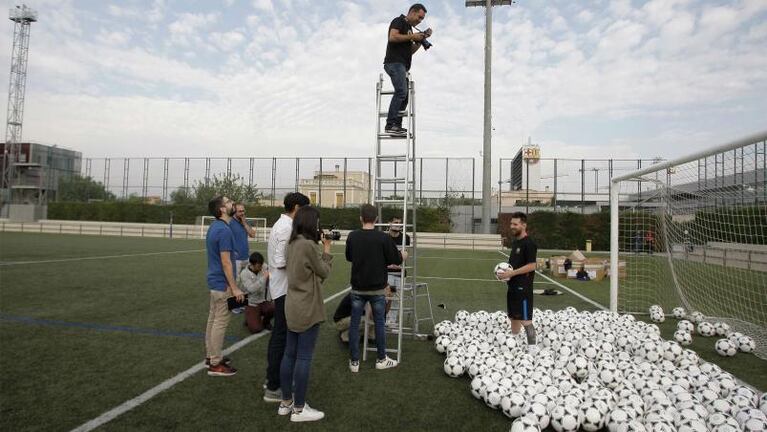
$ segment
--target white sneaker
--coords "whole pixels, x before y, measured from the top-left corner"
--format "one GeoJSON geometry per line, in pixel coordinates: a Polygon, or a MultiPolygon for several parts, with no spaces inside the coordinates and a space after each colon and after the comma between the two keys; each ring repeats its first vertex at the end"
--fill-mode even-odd
{"type": "Polygon", "coordinates": [[[376,361],[376,369],[380,370],[397,367],[398,363],[398,362],[386,356],[384,359],[376,361]]]}
{"type": "Polygon", "coordinates": [[[316,421],[324,418],[324,412],[312,408],[307,404],[305,404],[302,410],[298,412],[294,409],[291,415],[290,420],[293,422],[303,422],[316,421]]]}
{"type": "Polygon", "coordinates": [[[286,406],[281,402],[278,409],[278,415],[283,416],[285,416],[292,413],[293,411],[293,402],[291,401],[290,405],[286,406]]]}
{"type": "Polygon", "coordinates": [[[355,361],[349,360],[349,368],[352,373],[358,373],[359,371],[359,361],[355,361]]]}

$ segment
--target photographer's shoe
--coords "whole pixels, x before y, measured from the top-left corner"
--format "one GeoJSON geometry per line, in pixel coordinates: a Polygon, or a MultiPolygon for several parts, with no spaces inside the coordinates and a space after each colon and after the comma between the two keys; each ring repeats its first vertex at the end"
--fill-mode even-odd
{"type": "Polygon", "coordinates": [[[275,390],[271,390],[267,388],[264,392],[263,400],[268,403],[278,403],[282,402],[282,394],[280,390],[279,389],[275,390]]]}
{"type": "Polygon", "coordinates": [[[293,411],[293,409],[294,405],[292,401],[289,405],[284,405],[284,402],[281,402],[278,409],[278,415],[283,416],[290,415],[293,411]]]}
{"type": "Polygon", "coordinates": [[[395,125],[393,126],[387,126],[385,129],[385,133],[390,135],[397,136],[405,136],[407,133],[407,129],[395,125]]]}
{"type": "MultiPolygon", "coordinates": [[[[231,366],[231,362],[232,362],[231,358],[227,357],[223,357],[222,361],[219,363],[221,363],[227,366],[231,366]]],[[[210,363],[210,358],[206,357],[205,360],[205,364],[206,368],[210,368],[211,364],[210,363]]]]}
{"type": "Polygon", "coordinates": [[[386,356],[384,359],[378,360],[376,362],[376,369],[380,370],[397,367],[398,363],[398,362],[386,356]]]}
{"type": "Polygon", "coordinates": [[[222,363],[214,366],[212,364],[208,369],[207,375],[211,376],[232,376],[238,373],[236,369],[226,365],[222,363]]]}
{"type": "Polygon", "coordinates": [[[290,419],[293,422],[303,422],[316,421],[324,418],[324,412],[312,408],[307,404],[299,411],[294,406],[290,419]]]}
{"type": "Polygon", "coordinates": [[[349,360],[349,368],[352,373],[358,373],[359,371],[359,361],[355,361],[349,360]]]}

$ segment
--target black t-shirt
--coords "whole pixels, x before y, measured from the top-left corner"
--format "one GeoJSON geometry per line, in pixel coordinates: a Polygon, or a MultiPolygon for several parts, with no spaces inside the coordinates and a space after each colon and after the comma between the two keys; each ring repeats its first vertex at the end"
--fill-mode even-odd
{"type": "Polygon", "coordinates": [[[392,21],[387,31],[387,46],[384,64],[393,63],[403,63],[408,71],[411,67],[412,51],[412,42],[410,41],[395,43],[388,41],[388,34],[393,29],[399,30],[399,34],[405,35],[411,33],[412,33],[412,26],[407,22],[405,15],[401,15],[392,21]]]}
{"type": "MultiPolygon", "coordinates": [[[[528,235],[521,239],[513,239],[508,262],[514,269],[520,268],[529,263],[536,263],[537,246],[528,235]]],[[[520,287],[532,289],[535,272],[530,272],[525,274],[512,277],[507,283],[509,287],[520,287]]]]}
{"type": "MultiPolygon", "coordinates": [[[[402,235],[404,235],[400,232],[396,237],[391,237],[393,236],[389,235],[390,238],[394,243],[398,250],[401,248],[402,242],[402,235]]],[[[405,235],[405,244],[406,246],[410,246],[411,242],[410,236],[406,234],[405,235]]],[[[399,276],[402,272],[399,270],[389,270],[390,275],[391,274],[395,274],[399,276]]]]}
{"type": "Polygon", "coordinates": [[[351,300],[351,295],[347,294],[341,301],[338,306],[335,312],[333,317],[333,321],[336,322],[340,321],[340,320],[351,316],[352,303],[351,300]]]}
{"type": "Polygon", "coordinates": [[[383,289],[387,283],[387,266],[393,264],[401,265],[403,258],[388,234],[380,231],[369,229],[360,229],[351,232],[347,237],[345,254],[347,261],[352,262],[351,277],[351,283],[352,289],[360,291],[373,291],[383,289]]]}

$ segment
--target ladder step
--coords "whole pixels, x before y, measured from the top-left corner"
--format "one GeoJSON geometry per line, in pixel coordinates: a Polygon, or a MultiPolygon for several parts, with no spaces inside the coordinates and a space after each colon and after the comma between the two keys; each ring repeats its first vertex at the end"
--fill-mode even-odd
{"type": "MultiPolygon", "coordinates": [[[[399,111],[398,114],[401,117],[408,117],[408,112],[406,111],[399,111]]],[[[387,118],[388,116],[388,112],[379,112],[379,117],[383,118],[387,118]]],[[[414,117],[415,116],[415,112],[411,115],[414,117]]]]}
{"type": "Polygon", "coordinates": [[[397,140],[406,139],[412,137],[412,133],[408,133],[404,135],[395,135],[383,134],[379,134],[378,137],[381,140],[397,140]]]}
{"type": "Polygon", "coordinates": [[[379,94],[384,95],[394,95],[395,91],[393,90],[383,90],[379,92],[381,93],[379,94]]]}
{"type": "Polygon", "coordinates": [[[377,160],[382,161],[392,161],[396,162],[401,161],[406,161],[407,159],[407,155],[379,155],[378,157],[377,155],[377,160]]]}

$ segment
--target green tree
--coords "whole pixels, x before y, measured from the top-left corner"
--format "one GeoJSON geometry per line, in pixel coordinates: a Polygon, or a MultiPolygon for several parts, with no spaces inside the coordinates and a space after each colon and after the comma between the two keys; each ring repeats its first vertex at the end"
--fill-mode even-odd
{"type": "Polygon", "coordinates": [[[59,181],[57,193],[57,200],[64,202],[88,202],[94,200],[115,200],[115,195],[107,190],[103,184],[95,180],[90,177],[78,175],[74,175],[69,177],[62,177],[59,181]]]}
{"type": "Polygon", "coordinates": [[[215,175],[206,182],[198,180],[191,188],[180,188],[171,193],[171,199],[174,204],[207,204],[212,197],[219,195],[226,196],[236,202],[243,202],[249,204],[258,204],[264,195],[257,189],[256,185],[248,185],[240,175],[236,174],[223,174],[221,175],[215,175]]]}

